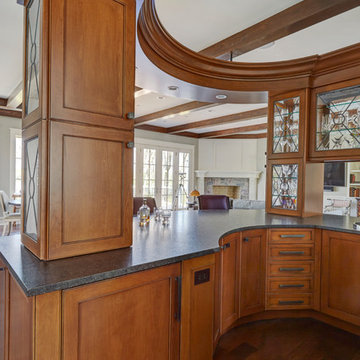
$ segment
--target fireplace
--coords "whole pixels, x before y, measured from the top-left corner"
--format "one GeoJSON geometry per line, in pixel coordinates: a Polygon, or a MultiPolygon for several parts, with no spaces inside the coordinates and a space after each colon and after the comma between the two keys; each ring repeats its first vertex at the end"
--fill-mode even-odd
{"type": "Polygon", "coordinates": [[[233,199],[241,199],[241,190],[240,186],[218,185],[213,185],[212,188],[212,194],[217,195],[225,195],[233,199]]]}

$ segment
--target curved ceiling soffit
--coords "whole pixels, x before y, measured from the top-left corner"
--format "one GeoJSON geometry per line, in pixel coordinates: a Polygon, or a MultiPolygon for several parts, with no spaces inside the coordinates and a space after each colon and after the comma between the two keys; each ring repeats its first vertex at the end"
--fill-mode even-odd
{"type": "Polygon", "coordinates": [[[187,82],[202,86],[234,91],[279,91],[310,86],[311,76],[329,72],[340,67],[344,67],[346,62],[350,65],[360,62],[360,44],[358,44],[323,55],[316,55],[287,61],[260,63],[250,63],[230,62],[204,56],[187,48],[173,38],[162,25],[158,17],[155,6],[155,0],[144,0],[138,19],[138,38],[143,51],[150,60],[163,71],[175,77],[187,82]]]}

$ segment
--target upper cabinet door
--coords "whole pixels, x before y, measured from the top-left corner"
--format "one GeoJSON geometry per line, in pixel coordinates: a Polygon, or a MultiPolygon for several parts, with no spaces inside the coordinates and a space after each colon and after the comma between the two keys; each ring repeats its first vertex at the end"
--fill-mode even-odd
{"type": "Polygon", "coordinates": [[[42,22],[43,8],[41,0],[28,0],[25,10],[26,11],[25,20],[25,50],[24,73],[24,79],[23,108],[23,127],[26,127],[41,118],[42,86],[42,72],[41,67],[42,63],[41,59],[43,42],[42,39],[42,22]]]}
{"type": "Polygon", "coordinates": [[[360,151],[360,78],[354,80],[317,88],[313,90],[311,104],[310,141],[309,157],[316,160],[327,159],[335,160],[338,159],[358,159],[360,151]]]}
{"type": "Polygon", "coordinates": [[[304,153],[304,139],[306,115],[306,90],[300,90],[270,97],[269,101],[268,156],[269,159],[302,157],[304,153]]]}
{"type": "Polygon", "coordinates": [[[51,90],[50,100],[51,108],[50,115],[51,119],[72,121],[95,125],[132,130],[133,126],[133,115],[135,64],[135,0],[90,0],[84,1],[62,0],[55,0],[51,2],[50,62],[51,90]]]}

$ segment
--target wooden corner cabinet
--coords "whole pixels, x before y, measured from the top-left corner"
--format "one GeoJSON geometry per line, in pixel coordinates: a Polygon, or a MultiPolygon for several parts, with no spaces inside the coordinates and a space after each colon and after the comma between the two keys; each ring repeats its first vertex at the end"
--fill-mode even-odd
{"type": "Polygon", "coordinates": [[[25,42],[23,133],[23,205],[22,240],[25,246],[43,261],[130,246],[132,242],[132,193],[131,188],[133,133],[135,38],[135,0],[102,0],[95,2],[75,2],[68,0],[30,0],[24,3],[26,8],[25,25],[25,42]]]}
{"type": "Polygon", "coordinates": [[[314,88],[311,95],[310,132],[309,159],[313,161],[340,160],[359,160],[360,156],[360,78],[314,88]]]}
{"type": "Polygon", "coordinates": [[[266,204],[266,212],[271,213],[294,216],[309,216],[322,213],[323,171],[323,164],[309,164],[306,159],[309,109],[309,88],[300,90],[269,96],[269,129],[268,134],[266,204]]]}

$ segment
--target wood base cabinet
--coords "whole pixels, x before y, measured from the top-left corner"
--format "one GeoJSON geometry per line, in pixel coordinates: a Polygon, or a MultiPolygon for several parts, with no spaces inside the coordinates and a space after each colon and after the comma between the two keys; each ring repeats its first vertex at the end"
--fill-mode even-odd
{"type": "Polygon", "coordinates": [[[327,314],[360,326],[360,242],[359,235],[328,231],[323,231],[322,258],[322,268],[321,311],[327,314]]]}

